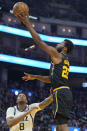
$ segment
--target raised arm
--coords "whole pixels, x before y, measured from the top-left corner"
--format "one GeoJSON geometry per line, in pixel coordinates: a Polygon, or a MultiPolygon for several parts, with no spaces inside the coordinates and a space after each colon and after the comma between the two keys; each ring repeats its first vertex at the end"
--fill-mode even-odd
{"type": "Polygon", "coordinates": [[[49,76],[45,76],[37,75],[32,75],[27,73],[23,73],[25,74],[25,76],[21,78],[26,81],[31,80],[35,80],[36,79],[46,83],[51,83],[49,76]]]}
{"type": "MultiPolygon", "coordinates": [[[[16,116],[12,117],[14,116],[10,117],[7,117],[6,120],[9,127],[11,127],[17,124],[25,118],[23,117],[25,117],[31,113],[31,111],[36,110],[38,108],[36,107],[33,108],[29,111],[19,116],[15,117],[16,116]]],[[[7,116],[9,112],[12,113],[12,111],[11,110],[7,110],[7,116]]]]}
{"type": "Polygon", "coordinates": [[[51,95],[39,104],[40,109],[42,110],[53,102],[53,95],[51,95]]]}
{"type": "Polygon", "coordinates": [[[41,48],[48,54],[53,57],[56,56],[54,57],[59,57],[57,50],[53,47],[52,46],[48,46],[45,42],[43,42],[37,32],[34,30],[29,21],[27,21],[27,23],[25,25],[30,32],[36,44],[41,48]]]}
{"type": "Polygon", "coordinates": [[[23,22],[31,34],[36,44],[39,46],[47,53],[52,57],[53,57],[59,58],[60,61],[61,58],[57,50],[55,50],[57,49],[51,46],[49,46],[44,42],[43,42],[38,34],[33,28],[30,23],[29,16],[26,16],[20,15],[16,17],[22,21],[20,22],[23,22]]]}

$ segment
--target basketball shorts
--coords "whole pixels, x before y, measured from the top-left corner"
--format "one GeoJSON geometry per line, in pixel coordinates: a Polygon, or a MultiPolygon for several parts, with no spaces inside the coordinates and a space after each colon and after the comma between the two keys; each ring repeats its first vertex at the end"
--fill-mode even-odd
{"type": "Polygon", "coordinates": [[[72,106],[72,100],[73,102],[72,94],[71,90],[67,88],[62,88],[60,89],[56,88],[59,90],[54,91],[53,94],[53,102],[52,106],[54,118],[55,119],[57,123],[56,122],[57,126],[59,124],[67,124],[68,121],[70,117],[70,113],[72,106]]]}

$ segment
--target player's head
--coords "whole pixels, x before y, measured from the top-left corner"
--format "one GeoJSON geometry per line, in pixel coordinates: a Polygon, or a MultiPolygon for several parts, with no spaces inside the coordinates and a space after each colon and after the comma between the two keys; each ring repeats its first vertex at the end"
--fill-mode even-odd
{"type": "Polygon", "coordinates": [[[16,103],[19,104],[25,104],[23,103],[27,104],[28,102],[28,98],[26,94],[22,92],[23,93],[19,93],[17,97],[16,103]]]}
{"type": "Polygon", "coordinates": [[[63,53],[67,54],[71,53],[72,49],[73,51],[74,46],[72,42],[72,41],[65,39],[64,41],[59,44],[57,44],[56,48],[59,53],[61,52],[65,52],[63,53]]]}

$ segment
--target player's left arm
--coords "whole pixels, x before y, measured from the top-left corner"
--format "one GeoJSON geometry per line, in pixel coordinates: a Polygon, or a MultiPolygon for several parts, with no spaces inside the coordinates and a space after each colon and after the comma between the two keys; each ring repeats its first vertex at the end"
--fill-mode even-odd
{"type": "Polygon", "coordinates": [[[51,94],[50,96],[41,102],[39,104],[40,109],[42,110],[53,102],[53,95],[51,94]]]}

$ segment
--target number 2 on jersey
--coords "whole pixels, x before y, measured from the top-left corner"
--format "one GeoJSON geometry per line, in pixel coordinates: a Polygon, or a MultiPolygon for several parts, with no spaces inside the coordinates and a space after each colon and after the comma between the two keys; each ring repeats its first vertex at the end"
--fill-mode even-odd
{"type": "Polygon", "coordinates": [[[63,67],[62,76],[63,78],[68,79],[69,69],[68,67],[64,65],[63,67]]]}

